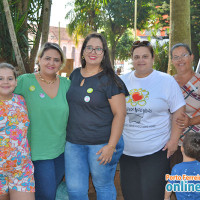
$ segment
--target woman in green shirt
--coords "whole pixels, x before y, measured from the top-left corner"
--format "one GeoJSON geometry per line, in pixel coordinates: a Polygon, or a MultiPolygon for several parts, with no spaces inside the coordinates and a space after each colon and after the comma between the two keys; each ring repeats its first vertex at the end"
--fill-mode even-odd
{"type": "Polygon", "coordinates": [[[66,139],[66,129],[69,111],[66,95],[70,85],[70,80],[64,77],[61,77],[56,74],[65,63],[63,52],[60,47],[60,46],[54,43],[46,43],[41,49],[38,54],[36,62],[39,67],[39,72],[31,74],[25,74],[18,77],[18,85],[14,92],[23,96],[26,102],[30,121],[30,125],[28,131],[28,137],[31,148],[31,155],[35,170],[36,194],[36,200],[55,200],[56,192],[57,187],[64,175],[64,155],[63,155],[66,139]]]}

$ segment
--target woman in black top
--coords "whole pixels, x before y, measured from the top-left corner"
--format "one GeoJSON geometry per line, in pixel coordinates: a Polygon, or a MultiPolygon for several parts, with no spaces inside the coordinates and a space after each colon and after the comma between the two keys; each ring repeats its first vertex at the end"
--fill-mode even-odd
{"type": "Polygon", "coordinates": [[[111,65],[106,41],[102,35],[97,33],[92,33],[86,37],[81,50],[81,59],[82,67],[74,70],[70,76],[71,82],[71,86],[67,94],[67,98],[70,109],[67,131],[67,141],[65,150],[66,180],[69,197],[70,200],[88,200],[89,173],[91,173],[94,186],[96,190],[98,200],[112,200],[116,199],[116,192],[114,184],[114,179],[117,163],[123,151],[123,139],[121,135],[124,123],[126,113],[125,98],[128,94],[126,87],[122,81],[114,72],[111,65]]]}

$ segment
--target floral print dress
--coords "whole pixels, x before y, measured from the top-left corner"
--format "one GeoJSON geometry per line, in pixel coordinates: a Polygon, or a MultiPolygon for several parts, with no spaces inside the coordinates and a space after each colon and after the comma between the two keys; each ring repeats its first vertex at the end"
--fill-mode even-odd
{"type": "Polygon", "coordinates": [[[35,185],[33,176],[34,168],[31,159],[30,152],[30,148],[28,143],[27,134],[27,130],[30,122],[29,122],[27,110],[24,98],[19,95],[13,94],[12,99],[0,101],[0,195],[8,192],[8,189],[14,189],[18,191],[27,192],[34,192],[35,185]]]}

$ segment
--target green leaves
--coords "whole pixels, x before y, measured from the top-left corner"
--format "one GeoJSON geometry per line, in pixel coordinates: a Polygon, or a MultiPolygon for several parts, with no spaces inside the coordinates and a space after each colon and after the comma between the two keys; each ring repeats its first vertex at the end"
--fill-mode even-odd
{"type": "Polygon", "coordinates": [[[167,72],[168,64],[169,47],[169,42],[161,42],[163,41],[156,40],[156,42],[153,46],[155,55],[154,62],[154,69],[159,70],[157,71],[167,72]]]}
{"type": "MultiPolygon", "coordinates": [[[[67,13],[66,17],[71,20],[67,28],[70,35],[74,35],[74,38],[79,38],[76,36],[80,35],[84,37],[91,31],[104,32],[111,52],[111,57],[113,64],[115,58],[116,52],[116,48],[119,41],[122,36],[128,28],[134,28],[134,14],[135,10],[134,8],[135,4],[135,0],[90,0],[92,1],[84,0],[75,0],[74,9],[67,13]]],[[[147,0],[142,0],[144,1],[139,1],[138,6],[138,27],[143,28],[147,18],[149,15],[148,13],[151,8],[147,0]]],[[[119,57],[119,55],[116,56],[119,57]]]]}
{"type": "MultiPolygon", "coordinates": [[[[37,36],[40,31],[39,26],[39,25],[41,21],[41,17],[42,13],[41,13],[44,2],[44,0],[9,0],[9,5],[13,23],[18,43],[24,63],[25,66],[27,71],[30,72],[29,68],[30,66],[30,52],[34,47],[37,36]],[[29,33],[32,37],[28,39],[28,35],[29,33]]],[[[3,60],[13,64],[15,67],[16,65],[16,61],[15,56],[12,45],[10,35],[8,29],[7,22],[5,17],[4,8],[1,0],[0,2],[0,60],[3,60]]],[[[34,62],[34,59],[32,59],[32,62],[34,62]]]]}
{"type": "Polygon", "coordinates": [[[116,50],[116,54],[115,54],[117,59],[120,60],[127,60],[131,58],[131,51],[132,45],[134,41],[134,35],[132,30],[131,29],[127,29],[120,39],[117,45],[116,50]]]}

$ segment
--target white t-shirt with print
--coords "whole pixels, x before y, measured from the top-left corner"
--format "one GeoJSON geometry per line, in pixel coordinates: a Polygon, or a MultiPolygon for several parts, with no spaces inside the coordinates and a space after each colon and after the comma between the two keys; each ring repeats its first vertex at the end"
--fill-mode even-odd
{"type": "Polygon", "coordinates": [[[171,128],[171,113],[173,113],[185,104],[183,96],[179,86],[172,76],[158,71],[154,70],[151,74],[144,78],[138,78],[134,75],[134,71],[127,74],[121,76],[121,78],[125,83],[130,94],[130,96],[126,97],[126,101],[127,115],[125,121],[123,132],[123,136],[125,145],[123,153],[126,155],[139,157],[152,154],[162,149],[170,138],[171,128]]]}

